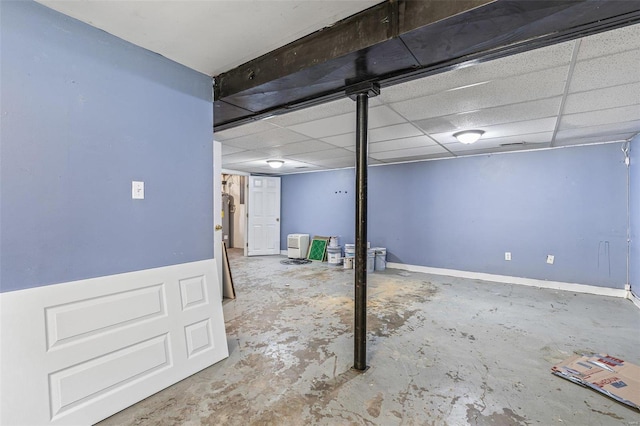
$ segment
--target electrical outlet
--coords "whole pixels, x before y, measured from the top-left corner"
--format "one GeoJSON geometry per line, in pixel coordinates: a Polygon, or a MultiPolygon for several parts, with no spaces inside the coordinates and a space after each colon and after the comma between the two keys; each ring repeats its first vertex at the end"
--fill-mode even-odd
{"type": "Polygon", "coordinates": [[[511,261],[511,252],[505,252],[505,261],[511,261]]]}
{"type": "Polygon", "coordinates": [[[545,261],[549,264],[554,264],[554,255],[547,255],[547,260],[545,261]]]}
{"type": "Polygon", "coordinates": [[[132,199],[144,199],[144,182],[138,181],[132,181],[132,199]]]}

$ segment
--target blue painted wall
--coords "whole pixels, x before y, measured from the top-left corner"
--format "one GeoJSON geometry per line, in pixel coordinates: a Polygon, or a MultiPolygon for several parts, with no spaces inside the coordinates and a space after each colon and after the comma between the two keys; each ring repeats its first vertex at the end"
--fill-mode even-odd
{"type": "Polygon", "coordinates": [[[355,234],[355,169],[344,169],[342,170],[283,176],[281,180],[281,205],[282,209],[281,236],[281,249],[286,251],[287,245],[286,237],[289,233],[308,233],[311,237],[315,235],[328,236],[339,236],[339,242],[343,247],[345,243],[353,243],[355,234]]]}
{"type": "Polygon", "coordinates": [[[631,233],[630,270],[630,283],[635,294],[640,296],[640,136],[636,136],[634,140],[630,143],[630,155],[631,159],[630,166],[630,229],[631,233]]]}
{"type": "Polygon", "coordinates": [[[206,259],[213,257],[212,117],[211,78],[30,1],[1,1],[1,88],[0,289],[7,291],[206,259]],[[145,200],[131,200],[131,180],[145,181],[145,200]]]}
{"type": "MultiPolygon", "coordinates": [[[[482,156],[375,167],[369,167],[369,212],[368,235],[372,245],[387,247],[388,261],[416,265],[623,288],[626,280],[626,172],[620,143],[560,149],[482,156]],[[546,264],[547,253],[555,256],[555,265],[546,264]],[[505,251],[512,252],[512,262],[504,261],[505,251]]],[[[337,233],[347,236],[348,242],[354,241],[354,202],[334,195],[334,189],[346,188],[351,192],[354,187],[353,170],[282,176],[282,235],[292,232],[331,235],[337,233]]]]}

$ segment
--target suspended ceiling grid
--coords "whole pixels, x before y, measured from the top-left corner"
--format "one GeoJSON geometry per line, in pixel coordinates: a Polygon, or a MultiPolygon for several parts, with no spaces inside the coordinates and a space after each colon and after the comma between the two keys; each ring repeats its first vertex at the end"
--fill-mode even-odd
{"type": "MultiPolygon", "coordinates": [[[[391,163],[486,153],[627,140],[640,131],[640,26],[635,25],[447,72],[382,89],[381,95],[370,100],[369,133],[369,164],[391,163]],[[478,129],[486,131],[481,140],[471,145],[459,144],[451,134],[465,129],[478,129]]],[[[265,162],[269,159],[284,159],[286,164],[276,172],[283,174],[354,166],[355,159],[355,102],[344,99],[214,133],[215,139],[223,143],[223,168],[246,172],[274,172],[265,162]]]]}
{"type": "MultiPolygon", "coordinates": [[[[380,96],[371,100],[370,164],[388,163],[503,151],[624,140],[640,132],[639,35],[638,25],[609,32],[385,88],[380,96]],[[487,132],[479,142],[469,147],[453,141],[452,132],[476,127],[487,132]]],[[[43,4],[209,75],[215,75],[378,3],[374,0],[338,1],[214,1],[146,2],[39,0],[43,4]]],[[[343,100],[302,110],[218,132],[214,136],[223,143],[223,167],[246,172],[274,172],[265,165],[267,159],[280,158],[286,161],[279,174],[353,166],[355,106],[351,100],[343,100]]]]}

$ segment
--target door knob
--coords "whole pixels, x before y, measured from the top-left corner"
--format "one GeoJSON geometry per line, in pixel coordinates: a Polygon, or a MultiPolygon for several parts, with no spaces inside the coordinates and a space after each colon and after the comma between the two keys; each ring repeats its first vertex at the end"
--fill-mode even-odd
{"type": "Polygon", "coordinates": [[[279,218],[276,218],[276,221],[279,222],[279,218]]]}
{"type": "Polygon", "coordinates": [[[218,231],[223,229],[222,225],[216,225],[215,228],[216,231],[218,231]]]}

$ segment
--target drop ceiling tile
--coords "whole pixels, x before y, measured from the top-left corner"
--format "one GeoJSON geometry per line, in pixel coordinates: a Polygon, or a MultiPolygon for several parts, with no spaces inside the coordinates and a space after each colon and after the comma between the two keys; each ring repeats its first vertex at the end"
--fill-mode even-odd
{"type": "Polygon", "coordinates": [[[560,121],[559,130],[566,130],[583,127],[587,127],[632,121],[640,119],[640,104],[634,105],[595,111],[566,115],[562,116],[560,121]]]}
{"type": "Polygon", "coordinates": [[[266,147],[273,147],[301,141],[309,139],[308,137],[282,128],[274,128],[274,129],[264,132],[249,135],[225,141],[226,145],[247,149],[258,149],[266,147]]]}
{"type": "Polygon", "coordinates": [[[323,138],[321,140],[332,145],[340,147],[355,147],[355,137],[356,139],[355,133],[348,133],[340,135],[323,138]]]}
{"type": "Polygon", "coordinates": [[[573,93],[637,82],[640,81],[640,50],[634,50],[578,62],[575,67],[569,87],[569,93],[573,93]],[[635,70],[635,72],[630,72],[630,70],[635,70]]]}
{"type": "Polygon", "coordinates": [[[345,149],[341,148],[335,148],[327,150],[310,153],[296,154],[288,156],[287,157],[295,160],[309,163],[316,164],[318,160],[325,160],[333,158],[349,157],[353,157],[353,153],[345,149]]]}
{"type": "Polygon", "coordinates": [[[621,52],[627,50],[640,49],[640,24],[636,24],[590,36],[582,39],[581,42],[578,55],[578,60],[582,60],[611,54],[621,52]]]}
{"type": "Polygon", "coordinates": [[[556,140],[575,139],[591,137],[601,137],[603,142],[609,141],[609,136],[624,133],[636,133],[640,132],[640,119],[632,121],[588,127],[584,127],[558,131],[556,136],[556,140]]]}
{"type": "Polygon", "coordinates": [[[230,146],[223,143],[221,145],[221,152],[223,156],[245,151],[245,149],[231,146],[230,146]]]}
{"type": "Polygon", "coordinates": [[[565,67],[560,67],[541,71],[533,75],[511,77],[507,79],[493,81],[486,84],[469,87],[455,91],[443,92],[433,95],[392,104],[393,109],[410,120],[418,120],[477,110],[559,96],[564,93],[566,71],[565,67]]]}
{"type": "Polygon", "coordinates": [[[557,136],[555,141],[554,146],[564,146],[581,145],[598,143],[609,142],[619,142],[628,140],[633,137],[638,133],[636,132],[631,132],[629,133],[623,133],[609,134],[605,137],[601,136],[577,137],[571,137],[567,135],[561,135],[557,136]]]}
{"type": "Polygon", "coordinates": [[[269,155],[265,153],[257,151],[244,151],[241,152],[223,156],[222,161],[223,167],[229,164],[240,163],[258,160],[263,159],[265,160],[269,158],[269,155]]]}
{"type": "Polygon", "coordinates": [[[369,130],[368,134],[369,142],[378,142],[395,139],[405,138],[415,136],[423,135],[423,133],[410,123],[403,124],[400,124],[369,130]]]}
{"type": "Polygon", "coordinates": [[[525,145],[513,145],[505,147],[490,148],[482,149],[471,149],[469,150],[456,152],[456,155],[460,157],[464,156],[475,155],[489,154],[509,152],[528,150],[541,149],[548,148],[549,144],[530,144],[525,145]]]}
{"type": "Polygon", "coordinates": [[[392,160],[403,159],[402,162],[409,158],[437,154],[443,154],[448,152],[444,148],[438,145],[432,145],[430,146],[412,148],[372,153],[369,156],[374,159],[383,161],[388,160],[392,160]]]}
{"type": "MultiPolygon", "coordinates": [[[[406,120],[402,117],[396,112],[386,106],[381,106],[377,107],[369,107],[368,122],[369,129],[373,129],[381,127],[388,126],[395,124],[406,123],[406,120]]],[[[353,126],[354,130],[356,125],[354,121],[353,126]]],[[[354,107],[355,109],[355,102],[354,107]]]]}
{"type": "Polygon", "coordinates": [[[640,83],[629,84],[572,94],[567,96],[563,113],[568,114],[590,111],[602,110],[612,108],[632,105],[640,103],[640,83]]]}
{"type": "Polygon", "coordinates": [[[432,139],[427,136],[422,135],[420,136],[398,139],[388,141],[373,143],[369,144],[369,154],[388,151],[399,150],[414,148],[418,148],[437,145],[432,139]]]}
{"type": "Polygon", "coordinates": [[[331,136],[338,135],[355,131],[356,124],[355,119],[355,112],[343,114],[294,125],[287,127],[288,129],[308,136],[312,138],[319,139],[331,136]]]}
{"type": "Polygon", "coordinates": [[[336,168],[355,167],[355,155],[350,157],[331,158],[325,159],[320,159],[313,161],[313,164],[320,167],[332,168],[336,168]]]}
{"type": "Polygon", "coordinates": [[[515,55],[461,68],[451,71],[396,85],[392,89],[384,87],[379,98],[386,103],[393,103],[425,96],[478,83],[531,73],[536,71],[568,65],[571,59],[574,41],[554,45],[515,55]]]}
{"type": "MultiPolygon", "coordinates": [[[[485,131],[480,141],[513,136],[527,135],[537,133],[548,132],[552,132],[555,127],[556,121],[555,117],[546,118],[498,125],[494,126],[483,127],[479,129],[485,131]]],[[[433,139],[442,144],[459,144],[451,132],[444,132],[430,135],[433,139]]]]}
{"type": "Polygon", "coordinates": [[[414,162],[428,160],[448,158],[452,158],[456,156],[447,151],[445,151],[441,153],[431,154],[419,155],[404,157],[398,157],[381,160],[382,163],[388,164],[414,162]]]}
{"type": "Polygon", "coordinates": [[[274,157],[282,157],[292,155],[315,152],[335,148],[335,146],[318,140],[306,140],[308,141],[297,142],[281,146],[264,149],[260,150],[274,157]]]}
{"type": "Polygon", "coordinates": [[[270,123],[269,120],[259,120],[257,121],[251,122],[240,126],[220,131],[214,131],[214,139],[220,141],[227,141],[236,138],[276,129],[277,127],[270,123]]]}
{"type": "Polygon", "coordinates": [[[540,118],[551,117],[557,114],[560,108],[562,97],[545,99],[502,106],[440,117],[432,118],[415,122],[422,130],[429,134],[447,132],[453,132],[463,129],[473,129],[481,127],[540,118]]]}
{"type": "Polygon", "coordinates": [[[468,145],[457,143],[447,144],[446,148],[455,153],[500,148],[507,150],[513,147],[546,147],[550,145],[553,135],[553,131],[530,134],[517,135],[485,139],[484,138],[473,144],[468,145]]]}
{"type": "Polygon", "coordinates": [[[265,160],[261,159],[262,160],[256,160],[229,164],[230,168],[234,170],[244,171],[245,169],[249,169],[254,172],[259,172],[280,174],[292,170],[296,170],[302,167],[309,169],[317,169],[317,167],[306,163],[292,160],[283,160],[285,161],[282,167],[278,169],[271,168],[265,160]]]}
{"type": "Polygon", "coordinates": [[[296,111],[290,112],[280,115],[275,116],[268,121],[278,126],[285,127],[320,119],[352,112],[355,111],[355,102],[348,98],[342,99],[296,111]]]}

